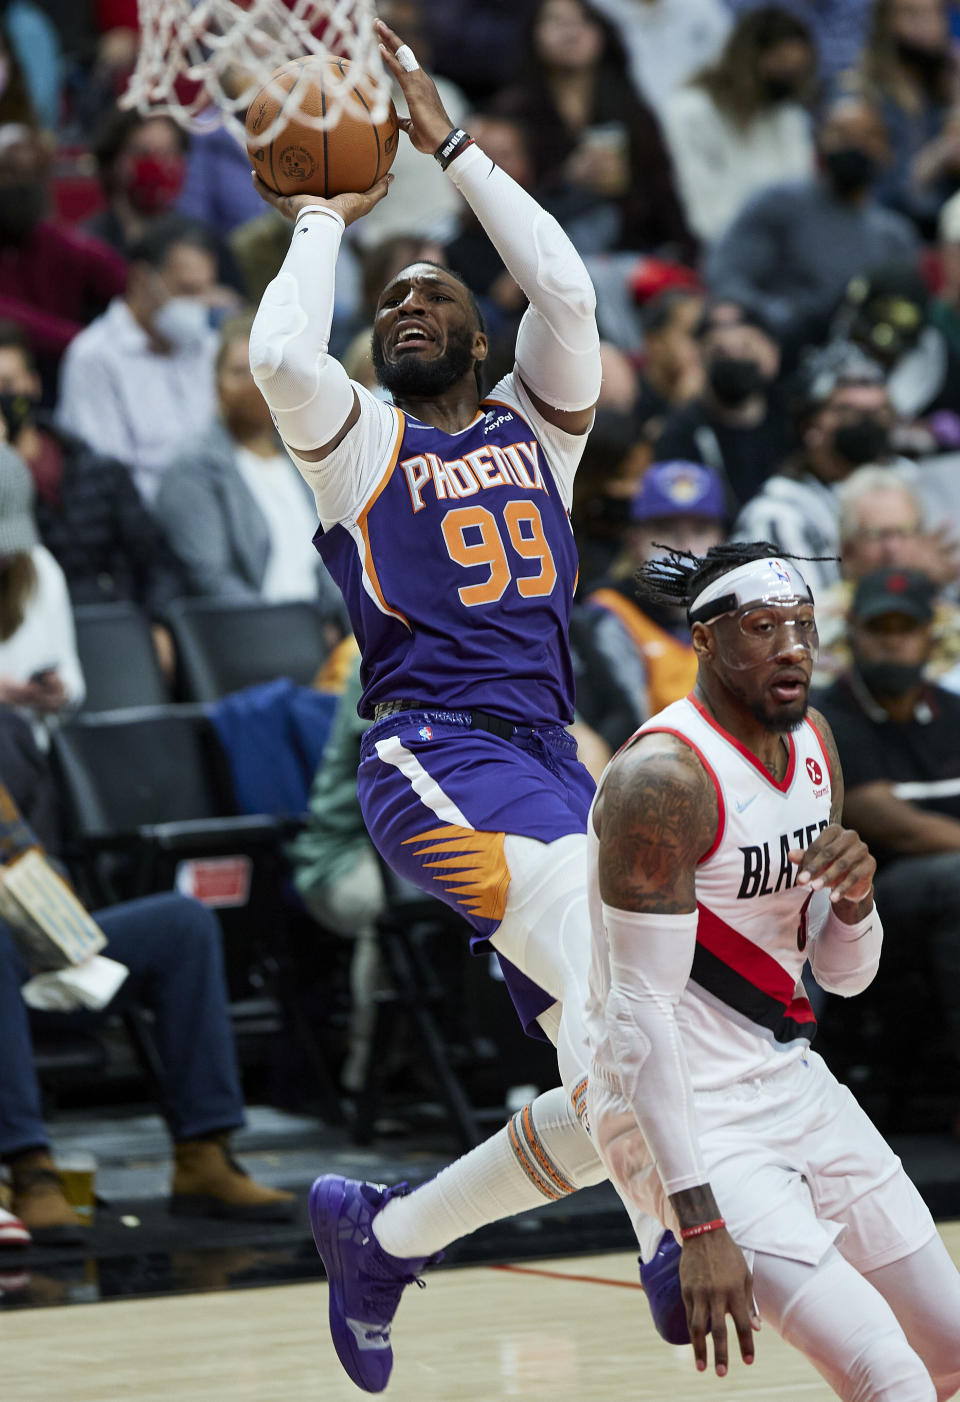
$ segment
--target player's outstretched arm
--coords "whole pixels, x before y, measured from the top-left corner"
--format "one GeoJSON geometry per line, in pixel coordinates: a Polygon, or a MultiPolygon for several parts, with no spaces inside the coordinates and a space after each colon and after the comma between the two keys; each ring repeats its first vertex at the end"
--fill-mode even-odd
{"type": "MultiPolygon", "coordinates": [[[[509,271],[530,301],[517,334],[516,359],[518,373],[540,412],[550,422],[575,434],[588,430],[601,384],[599,337],[595,318],[596,298],[591,279],[577,251],[557,221],[473,143],[462,142],[445,169],[475,213],[509,271]]],[[[395,32],[379,21],[375,22],[384,58],[400,85],[411,115],[400,122],[416,149],[434,156],[451,135],[451,124],[432,79],[417,66],[415,56],[395,32]]]]}
{"type": "Polygon", "coordinates": [[[319,461],[333,451],[359,417],[359,403],[345,370],[327,353],[333,313],[335,265],[344,227],[362,216],[385,196],[393,177],[389,175],[362,194],[349,193],[326,199],[312,195],[281,196],[273,192],[253,173],[254,185],[263,198],[296,224],[281,270],[265,290],[250,336],[250,366],[255,379],[274,416],[283,441],[302,457],[319,461]]]}
{"type": "Polygon", "coordinates": [[[707,1368],[707,1333],[712,1335],[716,1372],[724,1376],[728,1365],[727,1314],[732,1317],[744,1361],[754,1360],[753,1330],[759,1324],[752,1307],[752,1279],[741,1252],[724,1228],[700,1153],[690,1078],[676,1022],[676,1004],[690,975],[697,932],[695,877],[697,862],[713,843],[718,817],[716,794],[702,766],[688,746],[667,736],[645,736],[615,760],[602,787],[595,814],[600,844],[599,882],[612,974],[605,1022],[623,1089],[631,1104],[684,1233],[680,1277],[697,1368],[707,1368]]]}

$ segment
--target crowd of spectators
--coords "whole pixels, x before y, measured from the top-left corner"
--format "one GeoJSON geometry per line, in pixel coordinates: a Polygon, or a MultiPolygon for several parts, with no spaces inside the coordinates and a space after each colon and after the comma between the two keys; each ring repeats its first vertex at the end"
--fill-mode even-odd
{"type": "MultiPolygon", "coordinates": [[[[761,539],[802,559],[820,611],[822,650],[817,676],[837,725],[851,821],[888,820],[881,885],[891,903],[923,884],[931,910],[890,919],[894,942],[928,921],[928,965],[941,992],[959,971],[960,893],[955,879],[960,771],[954,712],[960,676],[960,4],[942,0],[488,0],[383,0],[377,7],[436,75],[450,116],[563,223],[594,276],[604,357],[604,390],[575,491],[572,517],[581,563],[573,636],[581,726],[595,766],[652,712],[689,689],[693,667],[685,619],[641,612],[631,593],[632,570],[666,546],[697,551],[720,539],[761,539]]],[[[309,542],[316,524],[310,496],[286,457],[246,364],[250,310],[283,260],[290,227],[254,196],[245,152],[227,130],[190,135],[169,117],[118,110],[139,43],[134,0],[1,0],[0,13],[0,706],[25,716],[39,746],[85,693],[70,621],[72,605],[123,598],[144,611],[167,680],[177,672],[164,610],[178,596],[316,601],[345,629],[339,598],[309,542]]],[[[389,199],[348,231],[339,264],[332,346],[355,378],[372,385],[370,289],[413,257],[430,257],[460,272],[478,298],[491,332],[490,385],[508,366],[525,299],[452,184],[402,140],[389,199]]],[[[379,980],[372,930],[383,892],[352,812],[340,819],[345,780],[335,762],[312,795],[313,824],[293,852],[301,898],[327,928],[357,934],[356,990],[366,998],[379,980]]],[[[371,1029],[360,1016],[344,1080],[356,1089],[371,1029]]],[[[359,734],[352,722],[334,732],[348,768],[359,734]]],[[[951,1041],[960,1117],[960,1048],[951,1041]]]]}

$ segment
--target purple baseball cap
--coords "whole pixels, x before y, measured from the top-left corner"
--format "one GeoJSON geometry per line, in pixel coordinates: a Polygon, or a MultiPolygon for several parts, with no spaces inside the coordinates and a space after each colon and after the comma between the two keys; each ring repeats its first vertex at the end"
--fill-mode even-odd
{"type": "Polygon", "coordinates": [[[630,518],[632,522],[683,516],[692,516],[723,520],[726,516],[723,486],[719,477],[714,470],[702,464],[679,460],[652,464],[644,474],[640,486],[631,503],[630,518]]]}

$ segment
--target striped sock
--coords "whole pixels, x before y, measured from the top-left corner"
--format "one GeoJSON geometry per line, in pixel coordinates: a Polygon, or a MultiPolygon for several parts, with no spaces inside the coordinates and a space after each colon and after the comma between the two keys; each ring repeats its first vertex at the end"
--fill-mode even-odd
{"type": "Polygon", "coordinates": [[[436,1177],[407,1196],[392,1199],[374,1219],[373,1230],[384,1250],[397,1257],[428,1256],[484,1225],[554,1201],[590,1183],[600,1182],[606,1176],[586,1133],[582,1130],[565,1089],[556,1087],[522,1109],[499,1132],[440,1172],[436,1177]]]}

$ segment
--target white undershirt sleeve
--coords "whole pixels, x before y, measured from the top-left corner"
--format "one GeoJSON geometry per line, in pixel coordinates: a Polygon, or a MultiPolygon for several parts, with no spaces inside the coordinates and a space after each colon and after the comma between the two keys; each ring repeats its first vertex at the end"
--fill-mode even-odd
{"type": "Polygon", "coordinates": [[[250,365],[254,377],[270,409],[281,437],[291,448],[309,451],[330,443],[342,427],[354,405],[354,389],[343,367],[327,353],[334,306],[335,265],[344,226],[341,216],[329,208],[315,207],[304,210],[297,220],[281,270],[265,290],[250,334],[250,365]]]}
{"type": "Polygon", "coordinates": [[[516,344],[516,367],[525,385],[552,407],[569,412],[590,408],[598,398],[601,381],[599,338],[595,315],[596,297],[591,279],[577,251],[557,220],[540,206],[537,201],[474,145],[452,160],[447,173],[471,207],[508,269],[531,303],[521,321],[516,344]]]}
{"type": "Polygon", "coordinates": [[[696,946],[697,912],[669,915],[625,911],[602,903],[602,915],[608,943],[611,983],[604,1021],[623,1090],[656,1163],[665,1192],[669,1194],[706,1183],[707,1176],[699,1146],[692,1085],[676,1018],[676,1006],[689,978],[696,946]]]}

